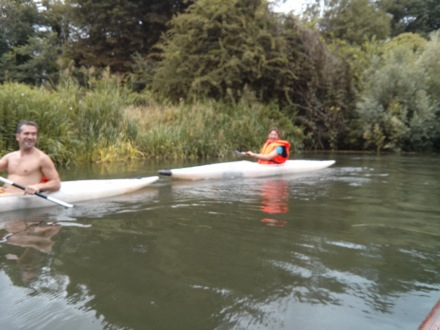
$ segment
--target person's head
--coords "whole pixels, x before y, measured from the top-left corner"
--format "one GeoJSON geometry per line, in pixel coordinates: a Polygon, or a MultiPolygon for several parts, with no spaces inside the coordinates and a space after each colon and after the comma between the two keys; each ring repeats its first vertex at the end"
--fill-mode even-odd
{"type": "Polygon", "coordinates": [[[23,120],[18,123],[16,131],[16,139],[18,142],[21,149],[30,149],[34,147],[36,143],[37,139],[38,131],[38,126],[35,122],[31,121],[23,120]]]}
{"type": "Polygon", "coordinates": [[[32,126],[36,128],[38,132],[38,126],[36,122],[28,120],[20,120],[17,126],[16,130],[16,134],[20,134],[23,126],[32,126]]]}
{"type": "Polygon", "coordinates": [[[268,139],[273,141],[278,140],[281,138],[281,135],[279,131],[276,127],[273,127],[269,130],[268,139]]]}

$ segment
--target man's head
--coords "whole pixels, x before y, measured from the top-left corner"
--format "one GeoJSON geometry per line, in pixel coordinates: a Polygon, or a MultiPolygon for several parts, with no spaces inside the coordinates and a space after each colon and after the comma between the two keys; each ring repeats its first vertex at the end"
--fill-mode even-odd
{"type": "Polygon", "coordinates": [[[16,130],[16,134],[19,134],[21,132],[22,128],[24,125],[31,126],[35,127],[37,130],[38,132],[38,126],[36,122],[27,120],[20,120],[17,126],[16,130]]]}
{"type": "Polygon", "coordinates": [[[19,143],[20,149],[31,149],[36,146],[38,131],[38,126],[35,122],[31,121],[23,120],[18,123],[16,133],[16,139],[19,143]]]}

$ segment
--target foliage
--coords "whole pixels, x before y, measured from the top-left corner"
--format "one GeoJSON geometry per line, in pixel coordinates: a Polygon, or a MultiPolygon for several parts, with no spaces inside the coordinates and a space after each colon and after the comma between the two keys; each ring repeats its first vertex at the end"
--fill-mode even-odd
{"type": "Polygon", "coordinates": [[[87,69],[94,65],[98,70],[108,67],[114,72],[127,72],[131,70],[133,54],[142,54],[145,58],[164,30],[168,21],[173,15],[187,7],[191,1],[179,0],[154,0],[106,1],[72,0],[68,1],[56,0],[43,0],[38,2],[29,0],[2,0],[0,7],[0,82],[13,81],[37,85],[49,82],[56,83],[60,69],[68,69],[72,74],[81,76],[80,67],[84,65],[87,69]]]}
{"type": "MultiPolygon", "coordinates": [[[[210,97],[215,99],[228,98],[235,101],[240,98],[245,87],[249,86],[253,90],[263,85],[267,87],[270,82],[268,78],[269,72],[273,78],[279,74],[280,66],[286,66],[286,58],[279,53],[280,41],[273,33],[274,23],[267,8],[267,3],[262,0],[255,1],[221,0],[210,1],[206,0],[200,0],[193,5],[183,14],[173,18],[170,31],[159,46],[162,52],[161,56],[162,60],[155,74],[153,87],[159,94],[167,96],[174,100],[191,97],[199,98],[210,97]]],[[[257,92],[265,92],[261,87],[257,92]]]]}
{"type": "Polygon", "coordinates": [[[31,0],[3,0],[0,4],[0,57],[12,48],[18,46],[22,46],[26,44],[29,38],[35,34],[34,26],[38,21],[38,11],[35,2],[31,0]]]}
{"type": "Polygon", "coordinates": [[[0,150],[5,151],[11,151],[17,148],[17,143],[15,139],[15,129],[19,120],[23,119],[34,120],[40,125],[39,136],[39,148],[46,151],[57,163],[67,163],[72,159],[73,151],[65,147],[74,139],[69,121],[65,121],[65,114],[58,109],[58,101],[53,93],[41,89],[37,89],[21,84],[2,84],[0,88],[0,150]]]}
{"type": "Polygon", "coordinates": [[[346,113],[350,107],[354,94],[351,84],[350,65],[335,52],[331,52],[321,39],[318,33],[302,26],[294,16],[288,15],[275,16],[269,12],[265,1],[253,1],[251,5],[244,1],[233,0],[223,1],[209,1],[202,0],[190,7],[186,13],[174,18],[171,22],[170,33],[159,46],[162,51],[160,63],[153,80],[153,88],[161,97],[168,97],[173,101],[209,98],[236,102],[247,89],[256,95],[256,99],[264,104],[277,103],[284,114],[293,122],[304,129],[309,138],[307,143],[309,148],[336,148],[347,134],[346,113]]]}
{"type": "Polygon", "coordinates": [[[418,65],[424,68],[426,73],[426,87],[427,93],[435,105],[435,110],[436,118],[434,122],[433,143],[437,150],[440,148],[440,95],[438,91],[440,90],[440,61],[438,60],[440,57],[440,31],[431,33],[429,42],[421,55],[418,59],[418,65]]]}
{"type": "Polygon", "coordinates": [[[382,55],[376,57],[371,66],[366,72],[365,77],[368,84],[357,107],[364,129],[364,136],[367,147],[373,147],[377,150],[397,150],[416,151],[425,150],[432,146],[432,141],[439,135],[438,118],[438,102],[431,95],[429,91],[429,82],[433,77],[424,65],[425,61],[420,60],[428,57],[425,53],[424,40],[413,35],[401,35],[384,47],[382,55]]]}
{"type": "Polygon", "coordinates": [[[10,72],[15,70],[15,66],[20,66],[27,62],[30,54],[26,52],[17,52],[13,50],[17,48],[27,47],[28,42],[36,35],[35,26],[39,21],[37,8],[35,2],[31,0],[3,0],[0,4],[0,83],[4,81],[8,78],[10,72]]]}
{"type": "Polygon", "coordinates": [[[40,125],[39,144],[40,148],[50,154],[56,163],[63,164],[79,161],[99,161],[107,159],[111,155],[125,159],[139,157],[140,153],[134,149],[131,141],[136,137],[136,129],[124,118],[122,110],[128,97],[125,93],[125,89],[121,88],[110,81],[102,80],[93,91],[86,91],[78,87],[76,83],[67,81],[60,85],[57,91],[50,91],[42,88],[38,89],[18,84],[6,84],[0,85],[0,118],[1,122],[0,135],[0,150],[6,152],[17,148],[14,134],[17,122],[22,119],[35,120],[40,125]]]}
{"type": "Polygon", "coordinates": [[[415,31],[427,37],[429,32],[439,28],[438,14],[440,9],[436,0],[369,1],[365,0],[327,0],[322,8],[317,0],[302,17],[272,13],[267,0],[131,0],[127,1],[55,0],[2,0],[0,5],[0,150],[4,152],[15,148],[14,130],[17,121],[25,116],[41,122],[40,147],[48,148],[58,163],[150,157],[220,157],[233,148],[258,148],[269,126],[277,123],[294,140],[298,149],[355,149],[363,146],[379,150],[424,150],[433,145],[440,147],[439,124],[440,53],[438,33],[433,33],[429,41],[416,34],[401,34],[402,31],[415,31]],[[389,21],[384,12],[391,16],[393,40],[389,40],[389,21]],[[21,82],[41,88],[31,88],[11,82],[21,82]],[[154,49],[161,34],[163,39],[154,49]]]}
{"type": "Polygon", "coordinates": [[[184,9],[187,5],[183,0],[139,0],[119,1],[97,0],[67,0],[66,5],[66,11],[69,22],[67,34],[70,38],[72,55],[78,65],[101,67],[109,67],[114,72],[126,72],[130,70],[131,58],[135,53],[148,54],[153,44],[157,42],[161,34],[166,28],[166,24],[172,15],[184,9]]]}
{"type": "Polygon", "coordinates": [[[129,75],[128,83],[130,83],[132,87],[131,88],[135,91],[139,92],[146,88],[147,86],[151,86],[153,82],[154,71],[157,66],[157,62],[146,56],[142,56],[140,53],[135,53],[132,57],[131,73],[129,75]]]}
{"type": "Polygon", "coordinates": [[[108,69],[99,79],[91,78],[88,84],[91,88],[81,88],[75,83],[70,80],[66,80],[63,85],[56,92],[63,101],[63,106],[68,115],[68,120],[74,124],[74,134],[79,137],[77,143],[80,152],[76,157],[77,161],[106,161],[110,156],[114,160],[135,158],[142,157],[141,153],[133,146],[133,142],[136,138],[137,132],[135,124],[128,121],[124,115],[123,110],[131,99],[131,92],[121,85],[117,77],[110,76],[108,69]]]}
{"type": "Polygon", "coordinates": [[[426,70],[427,74],[427,91],[430,96],[440,105],[440,60],[440,31],[436,31],[438,32],[433,32],[430,36],[430,41],[426,45],[422,54],[418,59],[418,64],[426,70]]]}
{"type": "Polygon", "coordinates": [[[50,155],[57,164],[67,164],[71,162],[96,162],[135,159],[152,157],[157,158],[183,158],[222,157],[230,154],[233,149],[258,149],[267,135],[268,127],[276,125],[284,132],[284,137],[294,142],[295,148],[301,148],[302,132],[285,118],[276,105],[268,107],[259,104],[251,94],[247,94],[236,104],[207,100],[193,104],[163,105],[152,100],[143,104],[115,79],[108,76],[92,83],[94,89],[84,89],[72,80],[64,80],[56,90],[36,89],[20,84],[0,84],[0,153],[17,149],[14,133],[17,122],[21,119],[35,120],[40,125],[39,147],[50,155]]]}
{"type": "Polygon", "coordinates": [[[320,22],[318,23],[320,28],[326,36],[341,39],[353,44],[361,45],[366,41],[375,38],[381,40],[385,39],[389,36],[390,30],[390,20],[384,11],[377,9],[371,1],[367,0],[327,0],[325,2],[327,7],[320,22]]]}
{"type": "Polygon", "coordinates": [[[4,69],[2,73],[2,80],[7,81],[23,82],[32,85],[41,85],[47,83],[57,83],[59,76],[59,69],[57,63],[58,56],[62,52],[60,47],[54,34],[48,34],[47,36],[41,37],[35,36],[29,39],[28,43],[24,45],[15,47],[9,52],[4,54],[1,62],[4,69]],[[27,59],[21,63],[17,62],[17,58],[27,59]]]}
{"type": "Polygon", "coordinates": [[[394,0],[379,0],[378,5],[392,17],[391,22],[391,35],[396,36],[402,33],[417,33],[427,37],[430,33],[440,29],[440,6],[438,0],[402,0],[398,1],[394,0]]]}
{"type": "Polygon", "coordinates": [[[183,102],[176,105],[170,105],[166,107],[157,104],[146,107],[127,108],[128,117],[133,119],[141,125],[139,137],[140,144],[145,154],[160,158],[190,158],[223,157],[230,154],[232,150],[257,150],[263,143],[270,126],[278,126],[283,133],[285,138],[295,142],[295,147],[301,147],[302,132],[287,120],[276,106],[266,107],[258,103],[252,95],[246,93],[244,97],[236,104],[208,100],[187,104],[183,102]]]}
{"type": "Polygon", "coordinates": [[[288,53],[295,54],[297,61],[289,57],[289,63],[296,63],[296,80],[285,81],[286,93],[291,103],[284,106],[284,111],[295,119],[294,123],[303,128],[307,138],[304,142],[307,149],[338,149],[344,146],[347,142],[349,131],[348,121],[356,95],[356,85],[354,73],[354,56],[349,55],[348,48],[341,43],[325,44],[317,31],[302,28],[298,38],[290,32],[295,30],[295,26],[287,19],[284,24],[284,34],[288,44],[288,53]],[[298,51],[298,45],[302,46],[298,51]]]}

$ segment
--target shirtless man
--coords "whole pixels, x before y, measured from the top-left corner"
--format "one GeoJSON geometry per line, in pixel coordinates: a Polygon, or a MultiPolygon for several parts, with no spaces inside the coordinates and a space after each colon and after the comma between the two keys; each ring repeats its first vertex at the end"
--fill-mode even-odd
{"type": "MultiPolygon", "coordinates": [[[[33,194],[44,191],[48,192],[52,191],[56,191],[60,189],[60,178],[54,164],[48,155],[36,148],[38,130],[38,126],[35,122],[22,120],[18,124],[16,134],[16,139],[19,145],[19,150],[7,154],[0,159],[0,172],[7,170],[8,174],[8,179],[16,183],[26,187],[25,194],[33,194]],[[45,178],[44,182],[41,181],[45,178]]],[[[5,183],[3,190],[4,192],[13,193],[21,192],[21,190],[5,183]]]]}

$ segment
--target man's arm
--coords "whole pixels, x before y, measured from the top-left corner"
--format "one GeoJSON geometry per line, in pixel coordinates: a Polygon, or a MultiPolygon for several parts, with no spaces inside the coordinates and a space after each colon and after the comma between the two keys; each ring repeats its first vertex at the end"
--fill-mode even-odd
{"type": "Polygon", "coordinates": [[[40,169],[42,174],[47,180],[47,181],[34,184],[26,186],[25,194],[34,194],[37,192],[50,192],[59,190],[61,186],[59,174],[58,173],[53,162],[48,155],[42,153],[40,160],[40,169]]]}
{"type": "Polygon", "coordinates": [[[4,156],[0,159],[0,173],[6,170],[8,166],[8,155],[10,154],[8,154],[4,156]]]}
{"type": "Polygon", "coordinates": [[[44,155],[42,160],[41,169],[42,173],[47,179],[47,181],[43,183],[38,183],[39,189],[37,190],[42,191],[56,191],[60,189],[61,185],[59,174],[53,162],[48,155],[44,155]]]}

